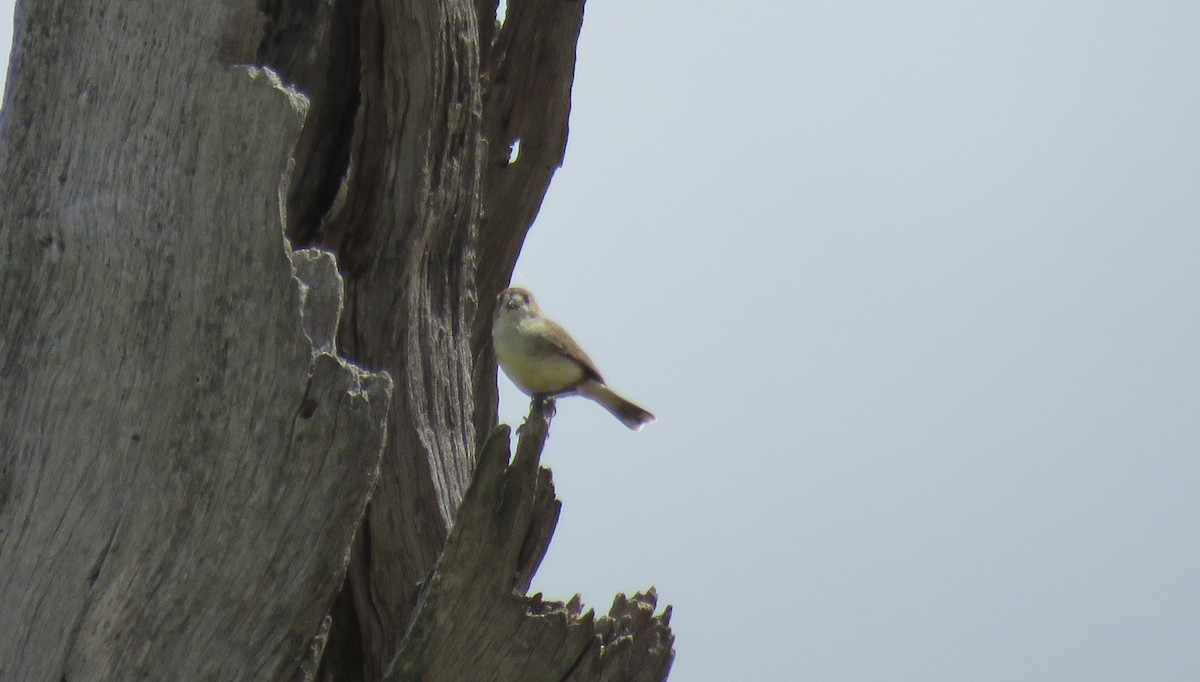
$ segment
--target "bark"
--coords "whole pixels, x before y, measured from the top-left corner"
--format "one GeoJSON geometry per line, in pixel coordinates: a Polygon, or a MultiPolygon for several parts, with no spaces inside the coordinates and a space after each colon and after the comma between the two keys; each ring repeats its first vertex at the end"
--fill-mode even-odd
{"type": "Polygon", "coordinates": [[[511,6],[504,26],[495,25],[495,4],[448,0],[409,2],[287,0],[151,7],[122,0],[77,7],[58,1],[20,3],[11,75],[0,120],[0,370],[0,633],[0,679],[664,679],[672,657],[669,612],[654,617],[654,593],[616,601],[610,619],[523,595],[551,537],[559,509],[548,472],[537,465],[549,418],[544,406],[534,410],[512,467],[506,467],[508,434],[495,428],[495,367],[489,341],[491,302],[505,283],[565,147],[575,46],[584,6],[572,0],[528,0],[511,6]],[[521,155],[509,164],[509,146],[519,138],[521,155]]]}

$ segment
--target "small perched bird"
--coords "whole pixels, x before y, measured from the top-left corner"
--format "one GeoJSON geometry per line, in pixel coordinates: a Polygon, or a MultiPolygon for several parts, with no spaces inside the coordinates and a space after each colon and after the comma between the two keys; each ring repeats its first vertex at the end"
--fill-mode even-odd
{"type": "Polygon", "coordinates": [[[560,325],[544,316],[530,292],[513,286],[499,294],[493,325],[493,337],[496,355],[501,368],[520,389],[535,398],[542,398],[576,393],[589,398],[603,406],[629,428],[635,431],[656,420],[653,414],[620,396],[610,389],[589,357],[560,325]]]}

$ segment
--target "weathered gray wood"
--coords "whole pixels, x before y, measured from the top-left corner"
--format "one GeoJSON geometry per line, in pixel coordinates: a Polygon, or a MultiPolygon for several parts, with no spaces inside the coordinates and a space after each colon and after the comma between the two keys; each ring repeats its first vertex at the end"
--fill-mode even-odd
{"type": "Polygon", "coordinates": [[[543,601],[540,595],[525,597],[521,583],[534,567],[526,566],[528,542],[547,526],[547,515],[557,518],[558,506],[547,471],[538,464],[548,434],[554,402],[534,403],[522,430],[515,458],[509,466],[509,428],[495,428],[481,450],[475,475],[465,496],[437,567],[421,592],[413,622],[385,679],[394,682],[474,680],[520,680],[524,682],[558,682],[564,680],[665,680],[673,657],[673,637],[668,626],[670,609],[655,617],[656,597],[653,591],[630,600],[619,594],[608,617],[596,619],[591,611],[581,615],[578,597],[567,604],[543,601]]]}
{"type": "MultiPolygon", "coordinates": [[[[484,204],[479,250],[488,257],[480,259],[477,278],[481,302],[472,329],[472,349],[477,362],[474,380],[477,394],[476,427],[483,434],[496,420],[496,368],[490,336],[494,297],[507,285],[526,235],[534,221],[555,171],[562,165],[566,149],[576,46],[583,22],[584,0],[524,0],[508,3],[507,17],[499,32],[481,31],[485,54],[483,134],[488,146],[484,172],[484,204]],[[510,164],[510,149],[519,141],[519,155],[510,164]]],[[[481,27],[492,28],[496,10],[495,0],[478,0],[481,27]]]]}
{"type": "Polygon", "coordinates": [[[284,76],[285,81],[309,97],[310,109],[294,153],[295,165],[287,191],[288,236],[297,244],[309,244],[343,189],[358,108],[360,60],[358,39],[362,9],[359,0],[265,0],[260,4],[263,20],[262,33],[256,56],[257,63],[267,65],[284,76]]]}
{"type": "Polygon", "coordinates": [[[154,7],[129,2],[24,2],[18,9],[18,31],[0,133],[0,415],[0,679],[279,679],[295,672],[340,583],[345,554],[377,475],[390,382],[314,351],[303,333],[299,295],[282,232],[277,191],[303,117],[303,102],[267,77],[222,61],[253,52],[254,2],[154,7]]]}
{"type": "Polygon", "coordinates": [[[344,305],[344,283],[337,269],[336,257],[330,252],[310,248],[293,251],[291,257],[293,272],[299,284],[303,329],[314,351],[335,355],[337,346],[337,336],[344,305]]]}
{"type": "Polygon", "coordinates": [[[0,220],[0,415],[0,634],[0,679],[29,677],[378,680],[395,660],[399,671],[423,670],[427,679],[541,679],[663,679],[673,652],[666,617],[652,617],[654,595],[617,602],[611,619],[523,595],[548,545],[559,511],[549,474],[528,451],[506,471],[507,445],[475,473],[475,457],[495,423],[496,385],[490,346],[490,313],[565,149],[575,48],[584,8],[577,0],[521,0],[497,30],[491,0],[400,0],[385,2],[287,0],[151,7],[113,0],[77,8],[56,0],[21,5],[14,68],[0,130],[0,220]],[[502,537],[480,540],[486,493],[458,511],[469,484],[483,492],[498,474],[506,482],[502,537]],[[309,97],[309,104],[237,66],[254,61],[274,68],[309,97]],[[491,643],[489,658],[467,667],[481,634],[491,643]],[[339,352],[386,376],[366,374],[336,357],[339,352]],[[522,155],[509,164],[508,145],[519,137],[522,155]],[[297,247],[316,247],[288,253],[281,226],[297,247]],[[490,630],[462,625],[477,615],[490,630]]]}
{"type": "Polygon", "coordinates": [[[364,3],[361,14],[359,104],[350,143],[350,165],[340,201],[325,218],[313,242],[336,251],[348,277],[347,313],[341,339],[346,352],[368,367],[386,369],[397,381],[388,428],[388,453],[349,572],[349,588],[357,623],[335,618],[331,638],[358,637],[367,679],[376,679],[397,647],[411,616],[414,594],[436,560],[474,464],[475,445],[469,328],[475,312],[474,273],[478,255],[474,248],[480,205],[479,75],[474,12],[468,2],[451,0],[440,2],[364,3]]]}

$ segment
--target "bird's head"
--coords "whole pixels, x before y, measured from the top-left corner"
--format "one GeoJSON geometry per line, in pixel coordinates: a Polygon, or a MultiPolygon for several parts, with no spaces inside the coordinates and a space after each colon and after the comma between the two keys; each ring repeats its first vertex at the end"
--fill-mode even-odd
{"type": "Polygon", "coordinates": [[[499,293],[496,314],[513,313],[524,315],[537,314],[538,306],[532,295],[528,290],[518,287],[511,287],[499,293]]]}

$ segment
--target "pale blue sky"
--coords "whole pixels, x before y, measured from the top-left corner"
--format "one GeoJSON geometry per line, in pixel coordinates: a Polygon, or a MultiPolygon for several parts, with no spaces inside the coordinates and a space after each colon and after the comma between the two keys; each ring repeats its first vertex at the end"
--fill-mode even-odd
{"type": "MultiPolygon", "coordinates": [[[[676,682],[741,680],[924,681],[1194,680],[1200,678],[1200,134],[1200,5],[1194,2],[826,3],[715,3],[591,0],[581,42],[568,153],[528,242],[516,275],[587,349],[615,388],[656,412],[660,421],[639,434],[629,432],[597,406],[579,399],[562,401],[545,456],[564,504],[560,528],[534,587],[562,600],[579,590],[588,604],[606,611],[612,593],[654,586],[675,609],[676,682]]],[[[505,420],[520,421],[526,401],[502,379],[505,420]]]]}

